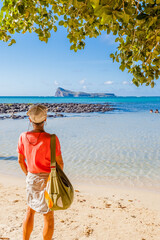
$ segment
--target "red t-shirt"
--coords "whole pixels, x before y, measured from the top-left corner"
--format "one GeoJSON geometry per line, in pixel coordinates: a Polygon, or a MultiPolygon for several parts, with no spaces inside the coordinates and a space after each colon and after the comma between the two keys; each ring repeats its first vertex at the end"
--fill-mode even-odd
{"type": "MultiPolygon", "coordinates": [[[[51,153],[50,148],[50,134],[45,132],[37,133],[39,132],[24,132],[20,135],[18,143],[17,152],[23,155],[24,155],[25,158],[27,162],[27,167],[29,172],[34,173],[46,172],[50,172],[51,153]]],[[[62,155],[61,154],[61,149],[59,140],[57,136],[56,137],[56,156],[62,155]]]]}

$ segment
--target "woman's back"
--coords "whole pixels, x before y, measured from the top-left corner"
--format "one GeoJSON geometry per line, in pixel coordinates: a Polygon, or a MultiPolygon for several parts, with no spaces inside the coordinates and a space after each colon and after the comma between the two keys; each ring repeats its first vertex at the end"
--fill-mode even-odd
{"type": "MultiPolygon", "coordinates": [[[[20,135],[18,145],[17,152],[23,155],[24,155],[27,161],[28,171],[32,173],[48,172],[49,174],[50,170],[50,165],[51,157],[50,159],[51,154],[50,149],[50,134],[46,132],[36,132],[30,131],[32,132],[24,132],[20,135]]],[[[56,135],[56,156],[57,156],[61,155],[61,151],[60,144],[58,137],[56,135]]]]}

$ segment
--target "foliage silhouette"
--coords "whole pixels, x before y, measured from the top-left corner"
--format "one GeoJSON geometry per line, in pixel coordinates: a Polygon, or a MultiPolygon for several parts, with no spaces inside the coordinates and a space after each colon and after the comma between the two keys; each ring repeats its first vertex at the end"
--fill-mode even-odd
{"type": "Polygon", "coordinates": [[[104,30],[109,34],[112,32],[116,36],[116,40],[119,44],[115,53],[110,54],[110,57],[115,61],[120,62],[120,68],[123,72],[126,68],[133,76],[132,82],[137,86],[144,84],[148,86],[154,87],[155,80],[159,78],[160,72],[159,65],[160,67],[160,0],[83,0],[8,0],[4,0],[0,13],[0,41],[9,42],[9,46],[16,42],[13,37],[15,33],[35,32],[41,41],[47,42],[51,35],[51,30],[57,31],[57,26],[62,26],[67,28],[68,33],[67,37],[71,44],[70,49],[76,51],[85,48],[85,37],[98,37],[104,30]]]}

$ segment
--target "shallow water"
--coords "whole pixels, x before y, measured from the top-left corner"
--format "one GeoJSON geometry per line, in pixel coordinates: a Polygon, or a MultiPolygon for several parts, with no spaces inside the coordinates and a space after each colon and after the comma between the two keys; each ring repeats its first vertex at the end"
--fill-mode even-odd
{"type": "MultiPolygon", "coordinates": [[[[71,180],[84,183],[84,182],[108,184],[116,184],[132,186],[160,191],[160,152],[159,148],[160,142],[160,114],[140,113],[128,113],[100,114],[87,117],[83,116],[71,117],[66,118],[48,119],[46,129],[47,132],[56,133],[60,140],[65,167],[64,169],[71,180]]],[[[22,174],[17,162],[17,157],[16,148],[19,135],[22,131],[27,131],[28,127],[28,120],[13,120],[9,119],[0,122],[0,173],[4,173],[22,176],[22,174]]]]}

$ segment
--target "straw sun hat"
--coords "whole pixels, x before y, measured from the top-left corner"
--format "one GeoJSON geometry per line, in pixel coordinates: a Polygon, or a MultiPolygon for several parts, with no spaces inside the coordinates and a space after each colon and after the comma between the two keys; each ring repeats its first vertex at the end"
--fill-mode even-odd
{"type": "Polygon", "coordinates": [[[32,105],[29,109],[27,113],[27,114],[32,122],[35,123],[40,123],[44,121],[47,117],[47,110],[48,110],[46,106],[39,104],[37,105],[32,105]]]}

